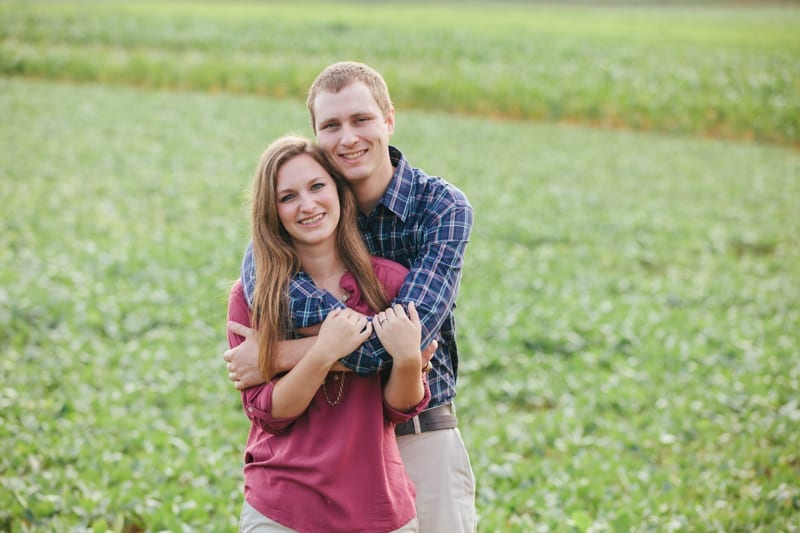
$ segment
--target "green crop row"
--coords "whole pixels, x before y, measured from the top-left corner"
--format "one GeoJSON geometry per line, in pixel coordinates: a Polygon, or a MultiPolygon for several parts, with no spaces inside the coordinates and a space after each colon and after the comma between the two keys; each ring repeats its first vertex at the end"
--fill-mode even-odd
{"type": "Polygon", "coordinates": [[[797,144],[800,140],[800,36],[800,7],[561,7],[532,4],[468,3],[463,5],[407,3],[268,3],[109,3],[34,2],[0,4],[0,75],[137,85],[149,87],[245,92],[300,99],[319,70],[335,60],[352,59],[368,62],[385,74],[397,106],[524,119],[588,123],[597,125],[797,144]]]}
{"type": "MultiPolygon", "coordinates": [[[[800,153],[780,146],[490,120],[439,113],[405,111],[392,139],[414,163],[453,182],[468,195],[476,216],[458,301],[459,361],[458,416],[475,472],[480,533],[796,531],[800,512],[800,337],[800,212],[800,153]]],[[[0,79],[0,199],[0,451],[0,530],[14,533],[64,531],[234,531],[242,502],[242,451],[250,425],[224,367],[226,294],[238,271],[249,228],[242,200],[262,150],[270,140],[291,130],[309,133],[304,105],[288,99],[0,79]]]]}

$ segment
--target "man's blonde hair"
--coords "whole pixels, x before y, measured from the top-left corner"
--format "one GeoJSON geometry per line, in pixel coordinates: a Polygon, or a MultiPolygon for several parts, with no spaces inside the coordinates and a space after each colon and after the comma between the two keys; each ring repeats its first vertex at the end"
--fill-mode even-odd
{"type": "Polygon", "coordinates": [[[379,107],[385,118],[389,116],[392,105],[387,85],[382,76],[374,69],[363,63],[348,61],[335,63],[325,68],[317,77],[310,88],[307,99],[307,106],[310,114],[312,129],[316,134],[316,119],[314,107],[314,102],[319,93],[324,92],[336,93],[355,82],[361,82],[366,85],[379,107]]]}

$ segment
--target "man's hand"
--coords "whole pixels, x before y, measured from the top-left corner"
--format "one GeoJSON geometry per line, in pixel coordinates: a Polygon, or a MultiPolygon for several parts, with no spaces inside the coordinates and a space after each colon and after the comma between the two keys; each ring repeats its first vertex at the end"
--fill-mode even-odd
{"type": "Polygon", "coordinates": [[[228,322],[228,330],[246,339],[239,345],[224,352],[224,357],[229,372],[228,376],[238,390],[241,390],[264,383],[264,379],[261,375],[258,368],[258,346],[254,330],[236,322],[228,322]]]}
{"type": "Polygon", "coordinates": [[[432,365],[431,361],[438,347],[438,341],[434,339],[421,353],[421,365],[424,372],[428,372],[432,369],[432,365]]]}

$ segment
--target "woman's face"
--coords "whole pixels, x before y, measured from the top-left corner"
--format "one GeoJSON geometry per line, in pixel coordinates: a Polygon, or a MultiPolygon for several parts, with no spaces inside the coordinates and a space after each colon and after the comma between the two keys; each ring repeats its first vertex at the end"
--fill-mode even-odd
{"type": "Polygon", "coordinates": [[[280,222],[292,238],[295,245],[316,245],[333,238],[340,218],[340,204],[335,181],[322,166],[309,155],[301,154],[283,164],[277,173],[276,193],[277,209],[280,222]]]}

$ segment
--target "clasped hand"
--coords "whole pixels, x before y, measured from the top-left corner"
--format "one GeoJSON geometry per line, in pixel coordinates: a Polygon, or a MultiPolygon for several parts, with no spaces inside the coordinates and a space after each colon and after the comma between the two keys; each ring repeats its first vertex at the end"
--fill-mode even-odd
{"type": "Polygon", "coordinates": [[[377,335],[383,346],[392,357],[395,365],[408,363],[419,364],[421,356],[420,348],[421,338],[421,323],[414,303],[408,303],[408,315],[401,305],[397,304],[376,315],[373,319],[373,326],[377,335]]]}
{"type": "MultiPolygon", "coordinates": [[[[354,346],[353,351],[366,340],[373,329],[378,333],[378,327],[382,330],[384,336],[378,335],[385,347],[387,343],[392,344],[391,351],[387,346],[387,351],[397,361],[396,353],[413,358],[414,352],[410,345],[404,344],[403,335],[387,335],[388,332],[396,329],[401,330],[409,327],[408,320],[412,325],[408,338],[414,339],[416,352],[421,368],[426,367],[435,354],[438,344],[436,340],[432,341],[420,355],[419,350],[419,339],[414,322],[420,322],[414,303],[410,303],[407,316],[404,311],[395,323],[393,318],[398,318],[397,307],[402,311],[402,306],[394,306],[391,310],[394,314],[392,319],[388,309],[374,317],[368,333],[365,325],[363,331],[359,330],[359,335],[363,334],[363,339],[354,346]],[[394,321],[390,330],[385,327],[390,325],[394,321]]],[[[258,369],[258,346],[254,330],[237,322],[228,322],[228,329],[245,340],[237,346],[225,351],[223,356],[228,372],[228,377],[235,387],[240,390],[265,382],[258,369]]],[[[353,317],[358,316],[360,321],[367,318],[352,310],[353,317]]],[[[346,336],[351,336],[358,326],[353,325],[349,332],[346,336]]]]}
{"type": "Polygon", "coordinates": [[[350,309],[334,309],[323,321],[315,345],[324,349],[325,360],[333,363],[351,353],[370,337],[373,329],[372,323],[368,321],[366,316],[350,309]]]}

